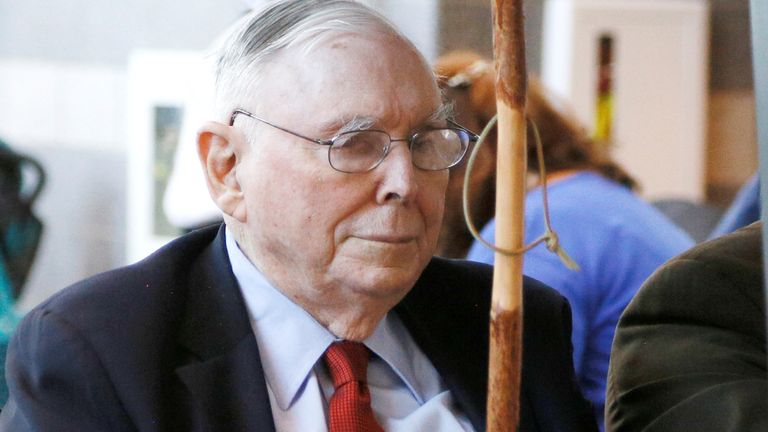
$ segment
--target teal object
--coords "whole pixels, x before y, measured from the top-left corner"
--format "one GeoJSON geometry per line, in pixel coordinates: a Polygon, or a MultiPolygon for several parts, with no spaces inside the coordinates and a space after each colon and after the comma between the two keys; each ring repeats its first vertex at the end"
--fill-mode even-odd
{"type": "Polygon", "coordinates": [[[32,158],[15,152],[4,142],[0,141],[0,406],[4,405],[8,398],[8,390],[4,379],[6,351],[12,335],[21,317],[14,305],[16,299],[20,296],[35,257],[42,233],[43,226],[32,210],[32,206],[41,191],[45,181],[44,171],[41,165],[32,158]]]}
{"type": "Polygon", "coordinates": [[[15,309],[12,294],[12,286],[4,265],[3,261],[0,259],[0,406],[4,405],[8,398],[8,389],[4,379],[5,375],[5,366],[6,354],[9,342],[15,328],[20,320],[21,316],[15,309]]]}
{"type": "Polygon", "coordinates": [[[14,151],[0,140],[0,255],[5,267],[4,272],[11,285],[11,293],[14,300],[19,297],[34,260],[42,233],[43,226],[32,210],[33,204],[39,195],[45,182],[45,174],[41,165],[34,159],[14,151]]]}

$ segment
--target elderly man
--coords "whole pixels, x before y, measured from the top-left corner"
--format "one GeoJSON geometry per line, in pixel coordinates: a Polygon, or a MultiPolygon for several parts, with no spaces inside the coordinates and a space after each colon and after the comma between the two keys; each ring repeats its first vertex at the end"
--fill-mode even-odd
{"type": "MultiPolygon", "coordinates": [[[[449,167],[460,161],[473,135],[450,121],[427,63],[414,47],[373,11],[352,1],[293,0],[278,2],[243,19],[223,46],[217,80],[219,121],[204,125],[199,136],[199,151],[212,198],[224,214],[224,227],[190,233],[135,265],[103,274],[73,286],[31,311],[14,338],[8,360],[11,401],[2,413],[2,431],[271,431],[484,430],[490,266],[431,259],[438,234],[449,167]]],[[[527,279],[523,390],[521,395],[522,431],[594,430],[589,410],[574,384],[569,342],[570,316],[567,303],[553,291],[527,279]]]]}

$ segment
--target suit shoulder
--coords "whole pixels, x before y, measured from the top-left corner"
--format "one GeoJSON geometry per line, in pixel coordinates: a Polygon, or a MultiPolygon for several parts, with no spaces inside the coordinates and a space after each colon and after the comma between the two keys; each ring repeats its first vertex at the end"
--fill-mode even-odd
{"type": "Polygon", "coordinates": [[[655,430],[679,430],[686,427],[691,430],[764,430],[768,418],[764,404],[766,372],[765,351],[765,314],[762,278],[760,225],[753,225],[732,234],[701,244],[666,264],[645,283],[622,316],[613,343],[608,380],[606,413],[608,422],[616,430],[638,430],[646,427],[655,430]]]}
{"type": "MultiPolygon", "coordinates": [[[[493,279],[493,266],[473,261],[449,259],[434,257],[422,275],[420,284],[429,285],[432,292],[436,289],[441,289],[453,295],[462,294],[481,301],[490,302],[490,297],[493,279]]],[[[533,278],[524,276],[523,281],[523,294],[526,309],[536,310],[542,313],[560,312],[567,302],[563,296],[551,287],[533,278]]]]}
{"type": "MultiPolygon", "coordinates": [[[[700,324],[724,320],[732,324],[752,316],[762,316],[764,307],[761,227],[759,223],[711,241],[699,245],[666,263],[645,282],[626,310],[618,327],[638,324],[647,320],[651,321],[662,319],[690,319],[694,316],[699,316],[694,321],[700,324]],[[708,313],[723,306],[749,312],[733,315],[708,313]]],[[[746,323],[744,329],[763,330],[765,325],[746,323]]]]}
{"type": "Polygon", "coordinates": [[[758,222],[734,232],[700,244],[669,261],[668,265],[675,265],[687,261],[697,261],[713,268],[729,269],[734,272],[757,269],[762,270],[762,223],[758,222]]]}
{"type": "Polygon", "coordinates": [[[492,281],[493,267],[487,264],[468,260],[452,259],[437,257],[433,257],[421,276],[432,279],[448,281],[461,280],[474,280],[478,282],[489,283],[492,281]]]}
{"type": "Polygon", "coordinates": [[[71,323],[91,319],[111,320],[142,308],[152,308],[154,304],[164,304],[181,294],[192,275],[190,270],[216,235],[216,229],[205,229],[174,240],[139,262],[92,276],[67,287],[50,297],[33,309],[54,313],[71,323]]]}

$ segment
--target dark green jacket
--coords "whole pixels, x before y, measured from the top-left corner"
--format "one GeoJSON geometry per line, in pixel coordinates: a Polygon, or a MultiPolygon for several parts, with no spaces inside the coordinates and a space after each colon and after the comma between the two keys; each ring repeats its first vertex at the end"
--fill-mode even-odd
{"type": "Polygon", "coordinates": [[[768,380],[766,374],[766,326],[760,222],[734,233],[700,245],[668,262],[648,279],[624,313],[619,323],[612,350],[607,393],[606,430],[619,432],[630,431],[768,431],[768,380]]]}

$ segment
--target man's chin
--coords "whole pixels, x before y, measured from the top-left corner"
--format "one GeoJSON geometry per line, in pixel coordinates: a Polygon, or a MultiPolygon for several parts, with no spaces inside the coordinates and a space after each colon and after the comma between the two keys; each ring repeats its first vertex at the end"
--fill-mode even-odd
{"type": "Polygon", "coordinates": [[[383,316],[375,318],[369,316],[364,319],[360,319],[348,321],[335,321],[330,323],[328,330],[337,337],[345,340],[361,342],[368,338],[375,330],[383,316]]]}
{"type": "Polygon", "coordinates": [[[362,241],[354,242],[350,241],[344,248],[340,249],[334,260],[334,267],[344,273],[339,276],[356,278],[366,285],[399,285],[408,282],[412,285],[421,273],[429,260],[424,261],[425,252],[416,241],[396,244],[377,242],[362,241]],[[348,247],[352,244],[356,247],[348,247]]]}
{"type": "Polygon", "coordinates": [[[414,268],[414,263],[409,263],[410,265],[406,267],[384,267],[372,266],[368,268],[358,270],[355,274],[354,280],[349,285],[359,295],[361,294],[376,298],[388,299],[387,298],[397,297],[399,301],[413,286],[422,270],[414,268]]]}

